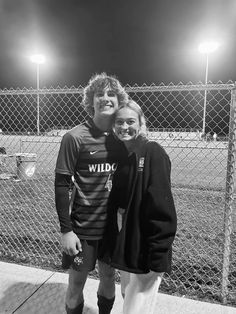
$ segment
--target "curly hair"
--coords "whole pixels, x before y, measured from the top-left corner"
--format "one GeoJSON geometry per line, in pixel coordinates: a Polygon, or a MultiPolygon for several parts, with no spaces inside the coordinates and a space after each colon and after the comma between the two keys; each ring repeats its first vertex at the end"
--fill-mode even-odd
{"type": "Polygon", "coordinates": [[[117,94],[119,106],[127,102],[128,100],[128,95],[124,88],[116,77],[112,75],[108,75],[104,72],[102,73],[93,75],[90,79],[87,86],[84,88],[83,97],[82,103],[89,115],[92,116],[94,115],[94,111],[93,102],[94,93],[97,92],[103,91],[106,87],[108,87],[114,92],[117,94]]]}

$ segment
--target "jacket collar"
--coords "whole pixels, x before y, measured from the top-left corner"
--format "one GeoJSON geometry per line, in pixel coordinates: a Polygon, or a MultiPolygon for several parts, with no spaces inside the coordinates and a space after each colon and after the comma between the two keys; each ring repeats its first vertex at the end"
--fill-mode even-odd
{"type": "Polygon", "coordinates": [[[141,135],[139,135],[135,140],[134,144],[131,150],[130,154],[135,153],[137,155],[138,155],[142,154],[145,149],[146,145],[144,144],[148,143],[148,139],[145,137],[141,135]]]}

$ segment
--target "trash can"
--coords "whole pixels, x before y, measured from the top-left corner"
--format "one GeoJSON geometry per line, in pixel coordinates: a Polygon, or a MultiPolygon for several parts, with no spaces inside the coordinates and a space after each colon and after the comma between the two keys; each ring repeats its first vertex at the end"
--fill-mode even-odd
{"type": "Polygon", "coordinates": [[[33,178],[35,173],[36,165],[36,159],[37,155],[33,153],[18,153],[16,154],[17,172],[17,177],[22,180],[28,180],[33,178]]]}

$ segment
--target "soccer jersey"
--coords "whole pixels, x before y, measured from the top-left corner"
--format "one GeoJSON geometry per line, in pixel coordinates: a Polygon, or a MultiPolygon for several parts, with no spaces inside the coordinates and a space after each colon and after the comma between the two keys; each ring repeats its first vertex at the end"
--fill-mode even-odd
{"type": "Polygon", "coordinates": [[[113,134],[108,134],[100,130],[94,125],[93,121],[89,121],[74,128],[65,134],[62,140],[56,165],[56,172],[62,174],[69,175],[73,175],[75,179],[77,189],[72,209],[71,217],[73,230],[81,239],[100,239],[103,235],[107,217],[107,203],[111,186],[113,175],[119,161],[121,161],[126,152],[124,145],[114,138],[113,134]]]}

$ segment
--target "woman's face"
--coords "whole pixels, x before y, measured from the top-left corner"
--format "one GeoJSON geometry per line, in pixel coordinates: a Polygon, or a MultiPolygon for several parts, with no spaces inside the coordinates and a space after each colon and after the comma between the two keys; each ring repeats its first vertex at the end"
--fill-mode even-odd
{"type": "Polygon", "coordinates": [[[123,108],[119,110],[116,114],[114,126],[114,131],[118,138],[122,141],[129,141],[135,139],[138,134],[140,130],[140,126],[138,113],[135,111],[129,108],[123,108]]]}

